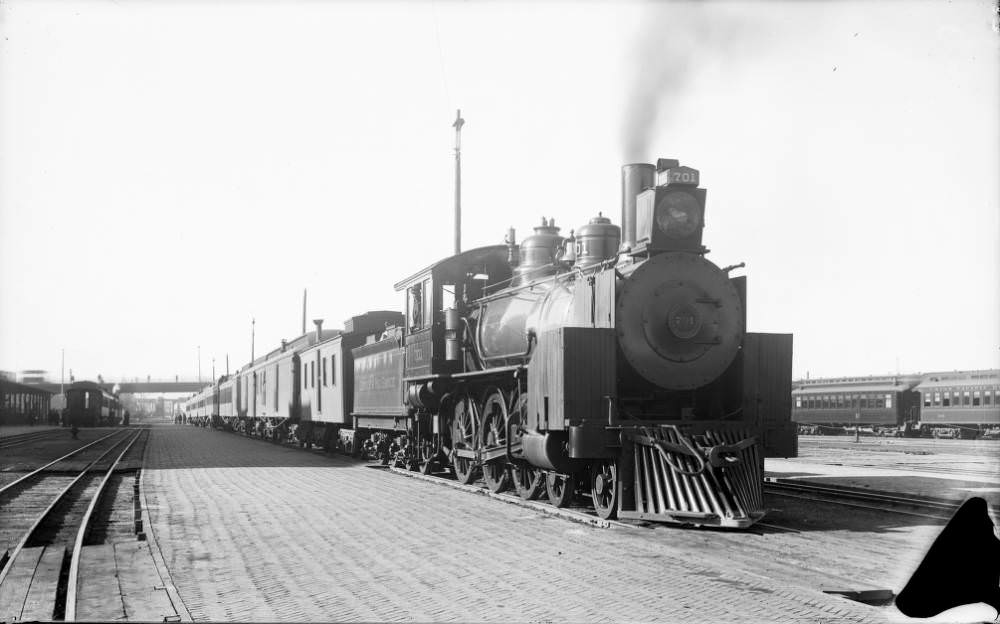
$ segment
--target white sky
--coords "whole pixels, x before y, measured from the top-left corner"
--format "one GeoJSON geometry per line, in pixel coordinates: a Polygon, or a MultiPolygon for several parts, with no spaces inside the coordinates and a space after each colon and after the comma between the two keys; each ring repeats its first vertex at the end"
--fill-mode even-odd
{"type": "Polygon", "coordinates": [[[330,328],[367,309],[400,309],[393,283],[452,251],[453,114],[463,110],[463,248],[499,243],[510,225],[524,238],[543,215],[555,218],[566,234],[600,212],[620,221],[620,164],[672,156],[700,170],[709,197],[705,240],[717,265],[747,261],[750,330],[794,333],[796,377],[917,371],[1000,367],[1000,58],[995,14],[989,1],[950,2],[668,3],[250,2],[2,2],[0,22],[0,370],[47,369],[58,379],[61,348],[76,378],[197,375],[199,344],[204,376],[248,361],[251,317],[255,317],[258,354],[300,332],[302,288],[309,289],[309,318],[323,317],[330,328]]]}

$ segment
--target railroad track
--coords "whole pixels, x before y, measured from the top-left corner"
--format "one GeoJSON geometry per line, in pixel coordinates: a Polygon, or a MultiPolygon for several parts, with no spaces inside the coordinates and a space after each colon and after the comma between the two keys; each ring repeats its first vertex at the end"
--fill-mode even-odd
{"type": "Polygon", "coordinates": [[[889,512],[940,520],[949,520],[962,503],[941,499],[840,487],[833,487],[779,479],[765,478],[764,489],[765,494],[840,505],[883,512],[889,512]]]}
{"type": "Polygon", "coordinates": [[[75,619],[80,557],[108,484],[122,460],[143,434],[143,429],[129,429],[114,432],[43,467],[0,489],[0,519],[3,523],[7,549],[0,558],[0,621],[75,619]],[[12,537],[17,542],[11,547],[12,537]]]}
{"type": "Polygon", "coordinates": [[[10,448],[31,442],[50,438],[58,434],[65,436],[65,429],[48,429],[9,436],[0,438],[0,449],[10,448]]]}
{"type": "Polygon", "coordinates": [[[869,467],[918,472],[936,473],[954,475],[958,478],[965,476],[971,477],[996,478],[1000,478],[1000,470],[971,470],[957,467],[941,466],[932,466],[908,464],[902,464],[904,463],[884,465],[853,463],[841,463],[840,465],[852,467],[869,467]]]}
{"type": "MultiPolygon", "coordinates": [[[[831,457],[820,459],[815,463],[836,466],[883,469],[955,475],[957,479],[963,477],[1000,478],[1000,468],[993,469],[989,468],[978,469],[936,464],[925,464],[909,462],[898,462],[844,461],[841,456],[831,457]]],[[[958,460],[949,460],[953,463],[977,464],[981,465],[985,462],[978,462],[958,460]]]]}

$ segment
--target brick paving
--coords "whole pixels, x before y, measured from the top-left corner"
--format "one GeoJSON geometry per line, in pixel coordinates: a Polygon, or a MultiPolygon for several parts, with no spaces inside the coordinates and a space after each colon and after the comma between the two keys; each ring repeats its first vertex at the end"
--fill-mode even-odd
{"type": "Polygon", "coordinates": [[[825,594],[787,579],[772,579],[757,573],[751,562],[726,558],[725,548],[698,550],[698,543],[711,537],[711,532],[594,528],[484,497],[400,476],[340,457],[328,457],[209,430],[187,427],[155,427],[146,454],[145,492],[152,533],[185,606],[195,620],[306,621],[506,621],[529,622],[600,621],[885,622],[886,611],[825,594]]]}

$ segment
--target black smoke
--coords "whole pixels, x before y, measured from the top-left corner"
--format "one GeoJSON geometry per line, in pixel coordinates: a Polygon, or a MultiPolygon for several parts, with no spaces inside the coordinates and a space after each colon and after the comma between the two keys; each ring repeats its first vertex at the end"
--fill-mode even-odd
{"type": "Polygon", "coordinates": [[[636,34],[629,65],[631,70],[625,92],[624,115],[622,122],[622,162],[646,162],[657,156],[649,153],[650,143],[671,113],[678,96],[688,87],[699,70],[720,63],[739,63],[755,50],[751,40],[754,33],[753,21],[741,16],[730,6],[720,3],[677,2],[651,4],[643,7],[640,24],[636,34]]]}

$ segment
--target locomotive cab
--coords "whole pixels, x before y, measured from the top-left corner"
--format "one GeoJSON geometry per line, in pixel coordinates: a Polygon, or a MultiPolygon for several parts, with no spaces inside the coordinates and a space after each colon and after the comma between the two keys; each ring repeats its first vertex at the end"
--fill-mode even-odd
{"type": "Polygon", "coordinates": [[[470,250],[442,260],[418,272],[395,285],[396,291],[405,291],[405,325],[404,329],[405,375],[407,381],[428,380],[464,371],[464,365],[460,347],[462,327],[457,319],[463,315],[468,303],[478,299],[491,289],[511,280],[511,269],[507,262],[507,246],[495,245],[470,250]]]}

